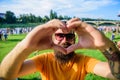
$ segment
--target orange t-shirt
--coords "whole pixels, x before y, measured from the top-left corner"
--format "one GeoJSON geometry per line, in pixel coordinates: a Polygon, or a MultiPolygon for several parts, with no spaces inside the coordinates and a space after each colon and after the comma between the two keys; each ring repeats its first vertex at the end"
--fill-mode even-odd
{"type": "Polygon", "coordinates": [[[78,54],[75,55],[74,59],[70,62],[66,64],[62,65],[64,64],[59,64],[58,60],[57,62],[56,59],[54,57],[54,53],[50,53],[48,54],[41,54],[32,58],[32,59],[34,62],[38,71],[40,71],[42,78],[42,80],[84,80],[85,75],[89,72],[93,73],[93,69],[94,67],[99,61],[95,59],[82,55],[78,54]]]}

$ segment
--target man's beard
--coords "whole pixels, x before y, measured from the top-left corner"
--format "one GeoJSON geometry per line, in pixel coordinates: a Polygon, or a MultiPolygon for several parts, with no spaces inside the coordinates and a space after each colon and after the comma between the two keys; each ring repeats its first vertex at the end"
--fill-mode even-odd
{"type": "MultiPolygon", "coordinates": [[[[61,52],[60,51],[54,50],[55,57],[57,61],[63,64],[68,62],[72,60],[75,54],[74,51],[68,54],[65,54],[61,52]]],[[[61,45],[61,46],[65,48],[69,47],[71,44],[67,42],[61,45]]]]}

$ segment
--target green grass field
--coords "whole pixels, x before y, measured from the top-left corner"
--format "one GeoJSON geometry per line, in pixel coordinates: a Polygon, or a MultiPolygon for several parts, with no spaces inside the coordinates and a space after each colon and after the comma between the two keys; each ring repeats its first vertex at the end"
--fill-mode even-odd
{"type": "MultiPolygon", "coordinates": [[[[0,64],[2,60],[10,51],[10,50],[14,48],[14,46],[26,36],[26,34],[22,34],[20,35],[10,35],[8,36],[8,40],[6,41],[0,41],[0,64]]],[[[84,49],[82,50],[78,50],[75,52],[82,54],[97,58],[98,59],[102,61],[106,61],[105,57],[101,54],[102,53],[97,50],[88,50],[84,49]]],[[[33,80],[41,80],[39,72],[36,72],[36,73],[29,75],[19,78],[19,80],[27,80],[25,79],[30,80],[28,79],[33,80]]],[[[88,74],[85,78],[85,80],[108,80],[110,79],[103,78],[99,76],[97,76],[93,74],[88,74]]],[[[50,51],[52,50],[47,50],[43,51],[37,52],[37,54],[41,54],[41,53],[50,51]]],[[[115,41],[116,41],[120,40],[120,39],[119,35],[116,35],[115,41]]],[[[106,35],[107,37],[111,37],[109,36],[112,34],[108,33],[106,35]]],[[[29,57],[35,56],[34,55],[34,53],[36,52],[32,53],[29,57]]]]}

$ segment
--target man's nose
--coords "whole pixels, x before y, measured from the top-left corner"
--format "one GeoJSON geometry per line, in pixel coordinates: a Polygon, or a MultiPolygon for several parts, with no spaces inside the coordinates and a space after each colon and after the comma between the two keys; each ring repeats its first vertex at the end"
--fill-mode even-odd
{"type": "Polygon", "coordinates": [[[67,41],[67,38],[64,36],[62,41],[65,42],[67,41]]]}

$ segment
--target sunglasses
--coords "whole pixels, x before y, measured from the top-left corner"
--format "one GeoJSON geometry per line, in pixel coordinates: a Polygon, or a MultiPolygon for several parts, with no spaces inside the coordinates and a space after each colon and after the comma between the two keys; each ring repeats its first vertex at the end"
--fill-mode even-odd
{"type": "Polygon", "coordinates": [[[71,41],[71,40],[75,39],[75,34],[71,33],[67,34],[60,33],[56,33],[55,36],[56,40],[60,41],[64,39],[65,37],[67,41],[71,41]]]}

